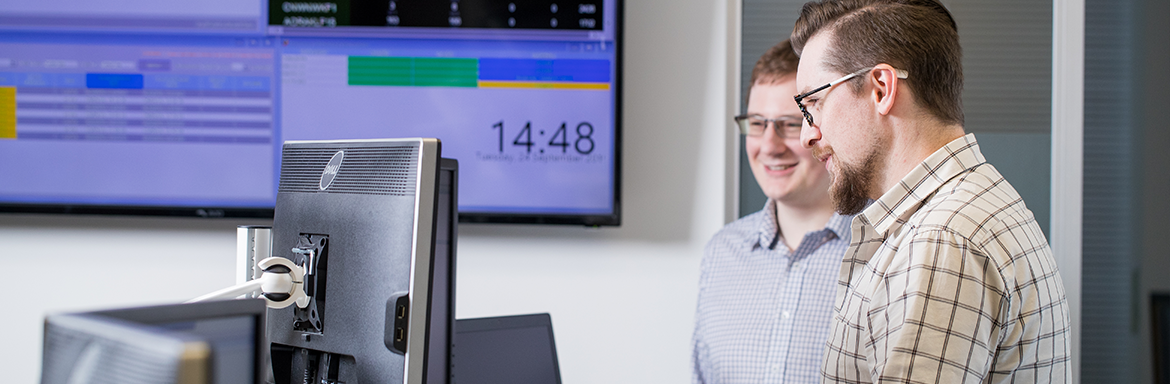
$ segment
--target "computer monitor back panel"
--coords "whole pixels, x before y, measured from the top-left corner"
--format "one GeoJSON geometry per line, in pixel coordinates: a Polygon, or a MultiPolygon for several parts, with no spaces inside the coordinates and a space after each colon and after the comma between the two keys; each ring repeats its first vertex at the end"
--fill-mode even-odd
{"type": "Polygon", "coordinates": [[[455,343],[452,356],[453,375],[450,384],[561,384],[559,365],[550,314],[545,313],[537,314],[467,319],[457,320],[455,343]]]}
{"type": "Polygon", "coordinates": [[[266,305],[258,299],[205,302],[116,309],[81,313],[48,315],[45,320],[41,384],[93,383],[146,384],[168,383],[213,384],[247,384],[263,382],[267,346],[263,334],[266,305]]]}
{"type": "Polygon", "coordinates": [[[208,343],[212,347],[210,384],[237,384],[258,383],[262,381],[266,370],[267,346],[264,337],[266,306],[261,299],[244,299],[114,309],[92,312],[92,314],[153,327],[169,332],[195,335],[208,343]]]}
{"type": "Polygon", "coordinates": [[[41,384],[104,383],[139,384],[169,383],[184,384],[210,384],[211,349],[204,340],[188,335],[167,333],[119,320],[88,314],[49,315],[45,320],[41,384]]]}
{"type": "Polygon", "coordinates": [[[439,161],[439,142],[433,139],[291,142],[284,145],[281,175],[272,235],[272,253],[308,267],[304,285],[312,299],[304,310],[296,305],[268,312],[268,335],[273,347],[273,368],[278,384],[285,370],[293,371],[290,382],[302,382],[301,373],[330,370],[328,380],[365,383],[422,383],[426,351],[427,307],[433,240],[437,170],[439,161]]]}

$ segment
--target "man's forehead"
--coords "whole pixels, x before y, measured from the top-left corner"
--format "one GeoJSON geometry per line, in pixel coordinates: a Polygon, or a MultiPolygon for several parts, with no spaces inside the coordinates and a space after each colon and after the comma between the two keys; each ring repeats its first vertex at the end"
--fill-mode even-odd
{"type": "Polygon", "coordinates": [[[796,86],[795,80],[793,77],[789,77],[781,81],[776,82],[758,83],[754,84],[750,90],[751,96],[768,96],[774,94],[785,94],[793,92],[796,86]]]}
{"type": "Polygon", "coordinates": [[[797,108],[792,96],[796,94],[795,77],[791,75],[783,77],[780,81],[758,82],[752,86],[747,102],[747,108],[749,113],[778,108],[785,109],[790,106],[792,110],[797,108]]]}
{"type": "Polygon", "coordinates": [[[824,54],[827,47],[828,33],[819,33],[812,36],[804,46],[798,67],[796,86],[798,92],[803,93],[818,86],[822,77],[831,77],[831,74],[827,74],[828,70],[824,62],[824,54]]]}
{"type": "Polygon", "coordinates": [[[774,75],[770,76],[760,76],[752,86],[753,88],[764,86],[784,86],[788,85],[795,86],[796,72],[792,72],[777,76],[774,75]]]}

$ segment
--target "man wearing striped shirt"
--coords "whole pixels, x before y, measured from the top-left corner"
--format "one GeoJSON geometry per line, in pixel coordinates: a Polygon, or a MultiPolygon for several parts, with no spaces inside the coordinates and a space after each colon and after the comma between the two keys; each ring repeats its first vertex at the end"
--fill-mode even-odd
{"type": "Polygon", "coordinates": [[[1017,192],[982,155],[974,135],[964,133],[961,99],[962,81],[961,53],[956,25],[946,8],[933,0],[823,0],[806,4],[793,32],[791,41],[801,57],[797,78],[797,103],[805,118],[800,142],[827,165],[832,177],[830,192],[837,212],[860,213],[851,224],[852,239],[841,269],[833,322],[824,355],[823,383],[1071,383],[1070,320],[1063,285],[1046,238],[1017,192]]]}
{"type": "Polygon", "coordinates": [[[842,256],[849,242],[849,216],[835,215],[827,195],[829,176],[824,166],[799,144],[802,117],[791,97],[795,92],[795,75],[798,59],[787,40],[763,54],[753,70],[746,114],[733,118],[744,137],[746,150],[754,177],[769,200],[762,210],[727,225],[709,243],[703,258],[694,336],[693,369],[694,383],[811,383],[819,380],[821,363],[842,256]]]}

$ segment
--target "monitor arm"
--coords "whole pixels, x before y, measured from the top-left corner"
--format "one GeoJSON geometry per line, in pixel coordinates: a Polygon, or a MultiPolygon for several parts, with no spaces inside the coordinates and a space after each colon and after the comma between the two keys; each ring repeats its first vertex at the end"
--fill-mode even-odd
{"type": "Polygon", "coordinates": [[[187,302],[196,302],[212,300],[233,299],[245,294],[259,293],[266,301],[269,308],[279,309],[287,307],[295,303],[300,309],[308,306],[310,298],[305,292],[304,287],[305,268],[297,265],[287,258],[279,257],[268,257],[257,263],[263,272],[260,277],[235,286],[222,289],[193,299],[187,302]]]}

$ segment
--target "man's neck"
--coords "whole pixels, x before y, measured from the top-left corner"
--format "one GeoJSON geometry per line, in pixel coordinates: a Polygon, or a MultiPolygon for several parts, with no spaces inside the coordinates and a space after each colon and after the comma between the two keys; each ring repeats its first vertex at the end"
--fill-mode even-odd
{"type": "Polygon", "coordinates": [[[820,230],[825,227],[834,212],[831,204],[826,198],[823,204],[805,205],[791,205],[776,201],[776,217],[784,243],[790,250],[796,250],[807,233],[820,230]]]}
{"type": "Polygon", "coordinates": [[[877,199],[896,185],[910,172],[932,154],[952,141],[965,135],[963,127],[959,125],[945,125],[929,123],[921,124],[906,124],[892,129],[893,133],[890,144],[889,150],[885,152],[884,171],[876,175],[879,179],[875,185],[881,189],[877,191],[870,191],[871,198],[877,199]]]}

